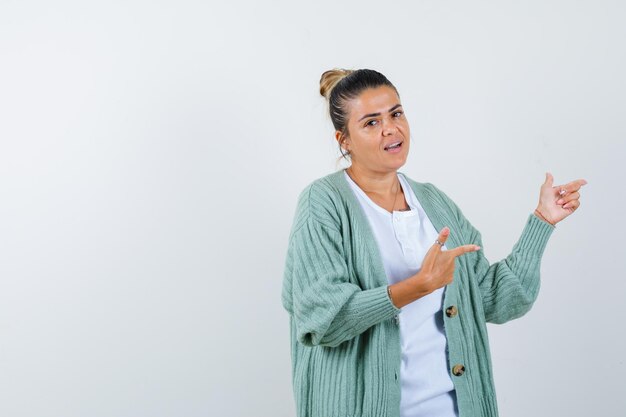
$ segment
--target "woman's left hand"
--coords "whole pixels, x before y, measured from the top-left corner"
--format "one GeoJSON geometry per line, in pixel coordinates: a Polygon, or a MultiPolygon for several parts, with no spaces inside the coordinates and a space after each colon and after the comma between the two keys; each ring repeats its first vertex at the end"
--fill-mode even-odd
{"type": "Polygon", "coordinates": [[[580,179],[570,182],[564,185],[553,186],[553,177],[548,171],[546,174],[546,181],[541,186],[539,203],[535,211],[535,214],[554,225],[574,212],[580,205],[579,199],[580,195],[579,191],[582,186],[587,184],[586,180],[580,179]]]}

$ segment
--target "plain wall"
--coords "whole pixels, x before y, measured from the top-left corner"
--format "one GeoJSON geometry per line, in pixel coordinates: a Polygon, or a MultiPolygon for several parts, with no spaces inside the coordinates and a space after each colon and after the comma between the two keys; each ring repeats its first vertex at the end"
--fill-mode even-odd
{"type": "Polygon", "coordinates": [[[485,252],[492,263],[504,259],[518,239],[528,214],[535,209],[546,170],[553,173],[556,185],[584,177],[580,209],[557,225],[543,256],[541,293],[533,309],[522,319],[489,327],[499,412],[506,417],[620,415],[626,407],[623,385],[625,341],[624,216],[626,74],[626,6],[620,1],[461,1],[373,2],[369,1],[265,2],[140,1],[62,2],[2,1],[0,9],[0,416],[25,416],[294,416],[287,314],[280,298],[287,241],[298,193],[311,181],[346,165],[335,165],[339,153],[318,83],[322,72],[333,67],[377,69],[397,86],[411,127],[411,154],[402,171],[417,181],[434,183],[451,196],[482,235],[485,252]]]}

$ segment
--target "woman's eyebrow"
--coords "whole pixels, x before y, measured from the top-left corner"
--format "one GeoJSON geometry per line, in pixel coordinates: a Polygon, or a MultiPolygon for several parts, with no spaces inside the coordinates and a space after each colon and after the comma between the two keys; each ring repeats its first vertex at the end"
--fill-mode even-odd
{"type": "MultiPolygon", "coordinates": [[[[364,119],[368,117],[371,117],[378,116],[382,113],[371,113],[364,115],[361,119],[360,117],[359,122],[364,119]]],[[[388,112],[391,112],[397,108],[403,106],[400,104],[396,104],[391,109],[390,108],[388,112]]]]}

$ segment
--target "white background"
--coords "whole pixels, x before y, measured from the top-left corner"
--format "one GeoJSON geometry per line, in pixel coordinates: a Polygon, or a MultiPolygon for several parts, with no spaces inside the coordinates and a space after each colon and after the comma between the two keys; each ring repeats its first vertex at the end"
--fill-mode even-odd
{"type": "Polygon", "coordinates": [[[535,208],[546,171],[554,173],[555,185],[584,177],[580,209],[557,225],[542,259],[542,289],[533,310],[519,320],[489,328],[501,416],[620,416],[626,406],[623,381],[625,362],[624,194],[626,137],[626,7],[619,1],[383,1],[245,2],[168,1],[36,2],[3,0],[0,13],[0,416],[294,416],[289,350],[288,317],[280,302],[284,257],[298,193],[308,183],[337,169],[338,150],[318,83],[322,72],[333,67],[377,69],[397,86],[411,126],[411,154],[402,171],[417,181],[432,182],[451,196],[482,234],[485,252],[492,263],[504,258],[518,239],[528,215],[535,208]]]}

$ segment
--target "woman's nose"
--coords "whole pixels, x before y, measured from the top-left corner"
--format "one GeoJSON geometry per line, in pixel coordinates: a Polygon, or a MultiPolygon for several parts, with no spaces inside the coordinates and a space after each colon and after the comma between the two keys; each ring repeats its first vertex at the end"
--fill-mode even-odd
{"type": "Polygon", "coordinates": [[[388,120],[384,120],[383,123],[383,135],[387,135],[394,134],[397,132],[397,128],[396,124],[392,121],[388,120]]]}

